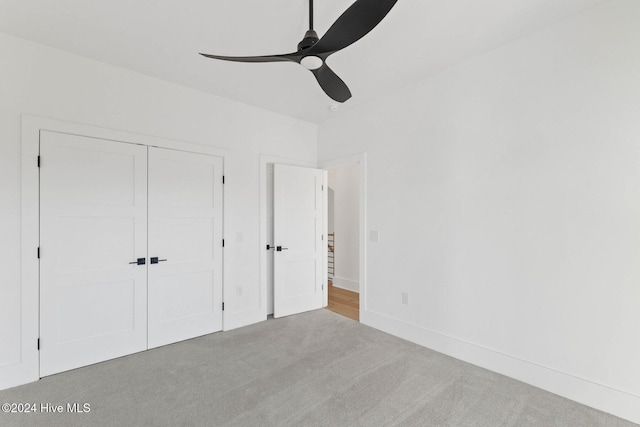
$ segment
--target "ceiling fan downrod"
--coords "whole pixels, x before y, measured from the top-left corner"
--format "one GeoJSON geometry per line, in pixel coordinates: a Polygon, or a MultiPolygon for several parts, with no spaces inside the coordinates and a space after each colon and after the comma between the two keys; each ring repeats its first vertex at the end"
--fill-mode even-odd
{"type": "Polygon", "coordinates": [[[317,34],[313,28],[314,26],[314,13],[313,0],[309,0],[309,30],[305,34],[304,38],[298,45],[298,51],[309,48],[316,44],[320,40],[317,34]]]}

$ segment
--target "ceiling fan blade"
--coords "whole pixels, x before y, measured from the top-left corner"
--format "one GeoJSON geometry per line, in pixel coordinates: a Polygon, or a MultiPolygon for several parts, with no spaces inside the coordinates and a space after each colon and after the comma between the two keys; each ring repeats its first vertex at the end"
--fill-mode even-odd
{"type": "Polygon", "coordinates": [[[214,59],[237,62],[254,63],[281,62],[300,62],[301,57],[296,53],[278,55],[256,56],[237,57],[233,56],[224,56],[200,53],[200,55],[210,58],[214,59]]]}
{"type": "Polygon", "coordinates": [[[350,90],[342,80],[324,63],[320,68],[311,71],[315,76],[321,87],[328,96],[338,102],[342,103],[348,100],[352,96],[350,90]]]}
{"type": "Polygon", "coordinates": [[[309,50],[309,54],[315,54],[332,53],[348,46],[357,41],[368,33],[380,23],[397,2],[397,0],[356,0],[334,23],[320,40],[313,46],[309,50]]]}

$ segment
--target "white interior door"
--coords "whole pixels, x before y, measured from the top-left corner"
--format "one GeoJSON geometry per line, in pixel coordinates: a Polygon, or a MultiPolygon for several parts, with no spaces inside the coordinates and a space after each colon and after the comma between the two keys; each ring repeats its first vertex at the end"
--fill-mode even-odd
{"type": "Polygon", "coordinates": [[[222,330],[222,159],[218,157],[149,147],[149,291],[149,348],[155,347],[222,330]]]}
{"type": "Polygon", "coordinates": [[[323,304],[324,260],[324,243],[323,239],[324,223],[324,206],[323,187],[325,172],[321,170],[294,166],[275,164],[274,169],[274,244],[276,248],[274,256],[274,317],[280,317],[320,308],[323,304]]]}
{"type": "Polygon", "coordinates": [[[40,142],[41,167],[40,171],[41,247],[40,274],[40,375],[44,376],[144,350],[147,346],[147,265],[138,265],[135,260],[147,258],[147,147],[72,135],[42,131],[40,142]]]}

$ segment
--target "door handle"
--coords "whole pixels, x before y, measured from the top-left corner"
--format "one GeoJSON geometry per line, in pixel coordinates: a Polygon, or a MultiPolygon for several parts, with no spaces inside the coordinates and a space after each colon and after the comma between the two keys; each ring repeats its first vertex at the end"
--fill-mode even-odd
{"type": "Polygon", "coordinates": [[[136,261],[132,262],[129,263],[129,264],[144,265],[146,264],[146,259],[144,258],[138,258],[136,261]]]}
{"type": "Polygon", "coordinates": [[[150,258],[150,264],[158,264],[160,262],[164,262],[168,260],[166,259],[160,259],[157,257],[154,257],[150,258]]]}
{"type": "Polygon", "coordinates": [[[268,244],[266,246],[266,250],[275,250],[275,247],[268,244]]]}
{"type": "Polygon", "coordinates": [[[289,249],[281,246],[277,246],[276,249],[276,251],[281,252],[279,251],[287,250],[289,249]]]}

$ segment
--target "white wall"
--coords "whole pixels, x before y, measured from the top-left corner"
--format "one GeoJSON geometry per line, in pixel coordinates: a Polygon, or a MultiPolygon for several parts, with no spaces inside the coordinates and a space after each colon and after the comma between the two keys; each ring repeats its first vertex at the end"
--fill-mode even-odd
{"type": "Polygon", "coordinates": [[[345,112],[320,126],[319,153],[320,161],[367,152],[368,229],[379,231],[380,242],[368,242],[366,309],[361,318],[366,323],[452,355],[630,419],[640,423],[640,24],[640,1],[614,0],[456,67],[352,113],[345,112]],[[401,293],[409,293],[409,305],[403,305],[401,293]]]}
{"type": "Polygon", "coordinates": [[[333,281],[333,285],[359,293],[359,219],[360,175],[358,164],[330,170],[328,172],[328,178],[329,188],[333,190],[333,232],[335,232],[335,275],[333,281]]]}
{"type": "Polygon", "coordinates": [[[260,290],[259,239],[259,153],[315,162],[317,126],[172,84],[163,81],[12,37],[0,34],[0,328],[0,368],[20,364],[20,289],[20,237],[21,115],[25,114],[183,141],[226,149],[225,164],[225,230],[226,242],[224,264],[225,314],[225,330],[265,319],[266,313],[260,290]],[[237,242],[238,231],[242,233],[242,242],[237,242]]]}

